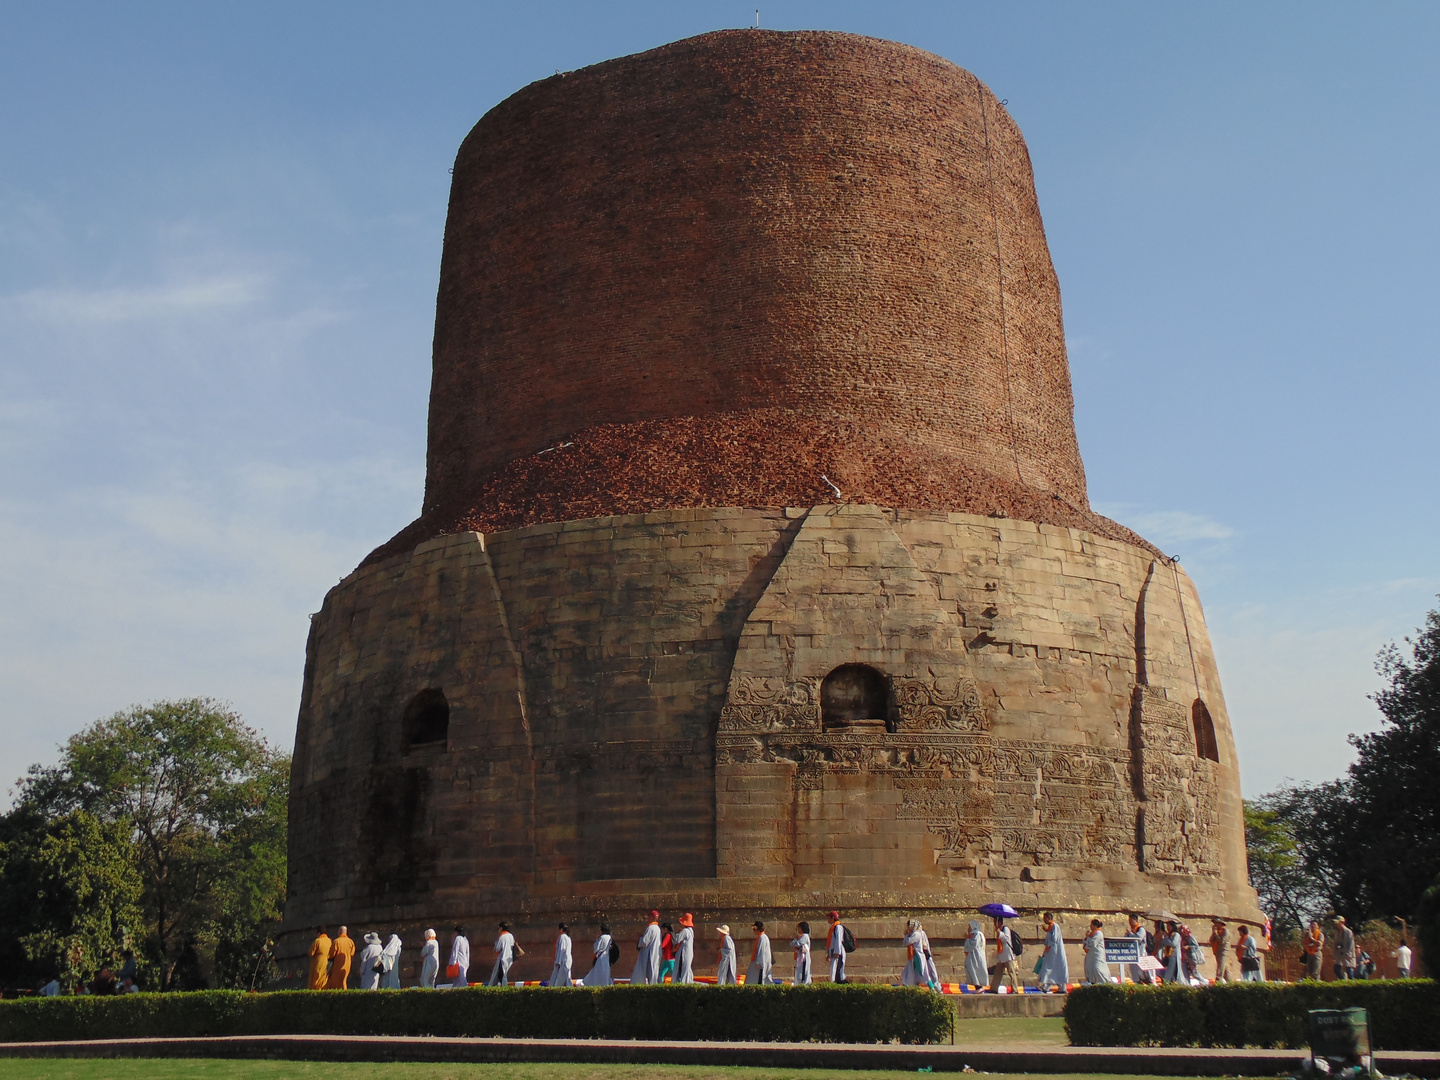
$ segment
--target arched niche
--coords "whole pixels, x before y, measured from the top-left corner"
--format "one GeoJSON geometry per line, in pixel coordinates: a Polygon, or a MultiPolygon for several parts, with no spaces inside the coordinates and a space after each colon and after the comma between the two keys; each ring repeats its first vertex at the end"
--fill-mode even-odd
{"type": "Polygon", "coordinates": [[[425,688],[415,695],[405,709],[402,726],[406,748],[447,742],[450,712],[449,704],[442,689],[437,688],[425,688]]]}
{"type": "Polygon", "coordinates": [[[1197,753],[1201,757],[1216,762],[1220,761],[1214,722],[1203,700],[1197,697],[1192,706],[1192,722],[1194,731],[1197,753]]]}
{"type": "Polygon", "coordinates": [[[839,666],[830,672],[822,682],[820,698],[822,726],[825,730],[886,726],[889,710],[889,682],[881,672],[869,665],[853,663],[839,666]]]}

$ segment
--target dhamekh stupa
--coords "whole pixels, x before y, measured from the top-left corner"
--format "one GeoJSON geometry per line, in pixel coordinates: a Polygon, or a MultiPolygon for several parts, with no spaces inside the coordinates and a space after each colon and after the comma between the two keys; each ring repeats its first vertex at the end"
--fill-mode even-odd
{"type": "Polygon", "coordinates": [[[899,971],[904,918],[925,918],[945,978],[976,905],[992,900],[1059,913],[1073,942],[1096,913],[1117,933],[1119,912],[1165,908],[1187,918],[1260,919],[1247,871],[1236,751],[1200,602],[1184,571],[1141,537],[1090,510],[1077,440],[1059,297],[1023,136],[1003,106],[975,76],[939,57],[899,44],[834,32],[718,31],[536,82],[494,107],[467,135],[455,160],[439,281],[423,513],[330,591],[311,626],[293,767],[285,957],[302,957],[317,923],[402,934],[411,979],[423,929],[465,923],[477,945],[472,978],[484,978],[496,921],[506,918],[528,952],[511,977],[541,978],[559,919],[570,922],[583,975],[600,918],[612,924],[627,975],[646,912],[696,913],[698,969],[712,959],[716,923],[728,922],[744,952],[756,917],[788,931],[837,907],[861,941],[850,972],[879,977],[899,971]]]}

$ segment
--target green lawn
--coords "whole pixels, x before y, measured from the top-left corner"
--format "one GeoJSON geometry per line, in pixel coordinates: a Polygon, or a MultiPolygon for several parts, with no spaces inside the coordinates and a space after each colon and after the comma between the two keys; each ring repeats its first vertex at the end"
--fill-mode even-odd
{"type": "Polygon", "coordinates": [[[989,1049],[1025,1049],[1068,1046],[1062,1017],[996,1017],[959,1020],[956,1026],[955,1045],[989,1049]]]}
{"type": "MultiPolygon", "coordinates": [[[[92,1059],[0,1060],[0,1076],[8,1080],[138,1080],[287,1080],[293,1076],[315,1080],[540,1080],[903,1080],[915,1080],[915,1072],[815,1070],[639,1065],[491,1064],[376,1064],[216,1060],[212,1059],[119,1059],[100,1061],[92,1059]]],[[[1035,1077],[1008,1073],[1004,1080],[1118,1080],[1114,1076],[1058,1075],[1035,1077]]],[[[1123,1080],[1161,1080],[1156,1078],[1126,1076],[1123,1080]]]]}

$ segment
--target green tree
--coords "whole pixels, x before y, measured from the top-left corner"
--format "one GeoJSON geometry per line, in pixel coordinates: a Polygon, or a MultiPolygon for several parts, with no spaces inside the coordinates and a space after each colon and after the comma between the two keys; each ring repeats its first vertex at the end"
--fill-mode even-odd
{"type": "Polygon", "coordinates": [[[1294,836],[1303,870],[1325,897],[1325,905],[1357,925],[1371,919],[1411,918],[1419,910],[1422,895],[1440,873],[1440,687],[1440,610],[1431,610],[1415,638],[1405,638],[1405,648],[1392,644],[1380,653],[1376,667],[1389,685],[1373,697],[1384,718],[1378,731],[1349,738],[1358,755],[1343,779],[1317,784],[1284,785],[1257,803],[1274,812],[1294,836]]]}
{"type": "Polygon", "coordinates": [[[76,810],[54,821],[33,812],[7,815],[0,832],[0,911],[9,951],[6,973],[22,982],[34,984],[56,977],[69,986],[91,975],[100,964],[117,960],[144,926],[141,881],[128,828],[76,810]]]}
{"type": "Polygon", "coordinates": [[[1244,803],[1244,814],[1250,883],[1256,888],[1262,909],[1270,915],[1277,939],[1286,940],[1296,935],[1309,919],[1325,912],[1326,898],[1307,869],[1291,823],[1271,801],[1272,796],[1244,803]]]}
{"type": "MultiPolygon", "coordinates": [[[[59,764],[49,768],[33,767],[21,783],[21,809],[51,822],[81,812],[127,833],[132,846],[134,865],[142,884],[146,951],[156,964],[162,989],[194,985],[200,977],[194,961],[197,948],[225,956],[264,936],[264,923],[278,918],[283,900],[288,757],[272,749],[232,711],[211,699],[189,699],[136,706],[95,724],[66,741],[59,764]]],[[[232,960],[220,976],[233,985],[240,966],[232,960]]]]}

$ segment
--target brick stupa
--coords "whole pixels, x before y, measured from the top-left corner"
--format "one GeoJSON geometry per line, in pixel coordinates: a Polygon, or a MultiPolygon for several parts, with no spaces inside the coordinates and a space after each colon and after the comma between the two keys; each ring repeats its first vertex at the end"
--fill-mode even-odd
{"type": "MultiPolygon", "coordinates": [[[[837,33],[717,32],[531,84],[481,118],[456,158],[439,287],[424,512],[329,593],[311,629],[292,781],[289,900],[282,956],[299,957],[314,923],[396,932],[417,948],[423,927],[471,926],[481,979],[495,922],[505,917],[531,952],[514,974],[543,978],[556,921],[568,920],[583,958],[602,916],[614,927],[628,975],[643,912],[696,913],[700,971],[707,970],[716,923],[792,925],[838,906],[860,938],[896,941],[908,914],[925,918],[946,979],[963,963],[957,945],[978,903],[1058,911],[1073,942],[1097,913],[1118,933],[1120,912],[1163,907],[1190,918],[1260,918],[1247,877],[1236,752],[1201,607],[1187,575],[1137,535],[1090,510],[1075,431],[1060,304],[1023,137],[1001,104],[971,73],[912,47],[837,33]]],[[[852,974],[893,976],[904,954],[872,946],[854,954],[852,974]]]]}

